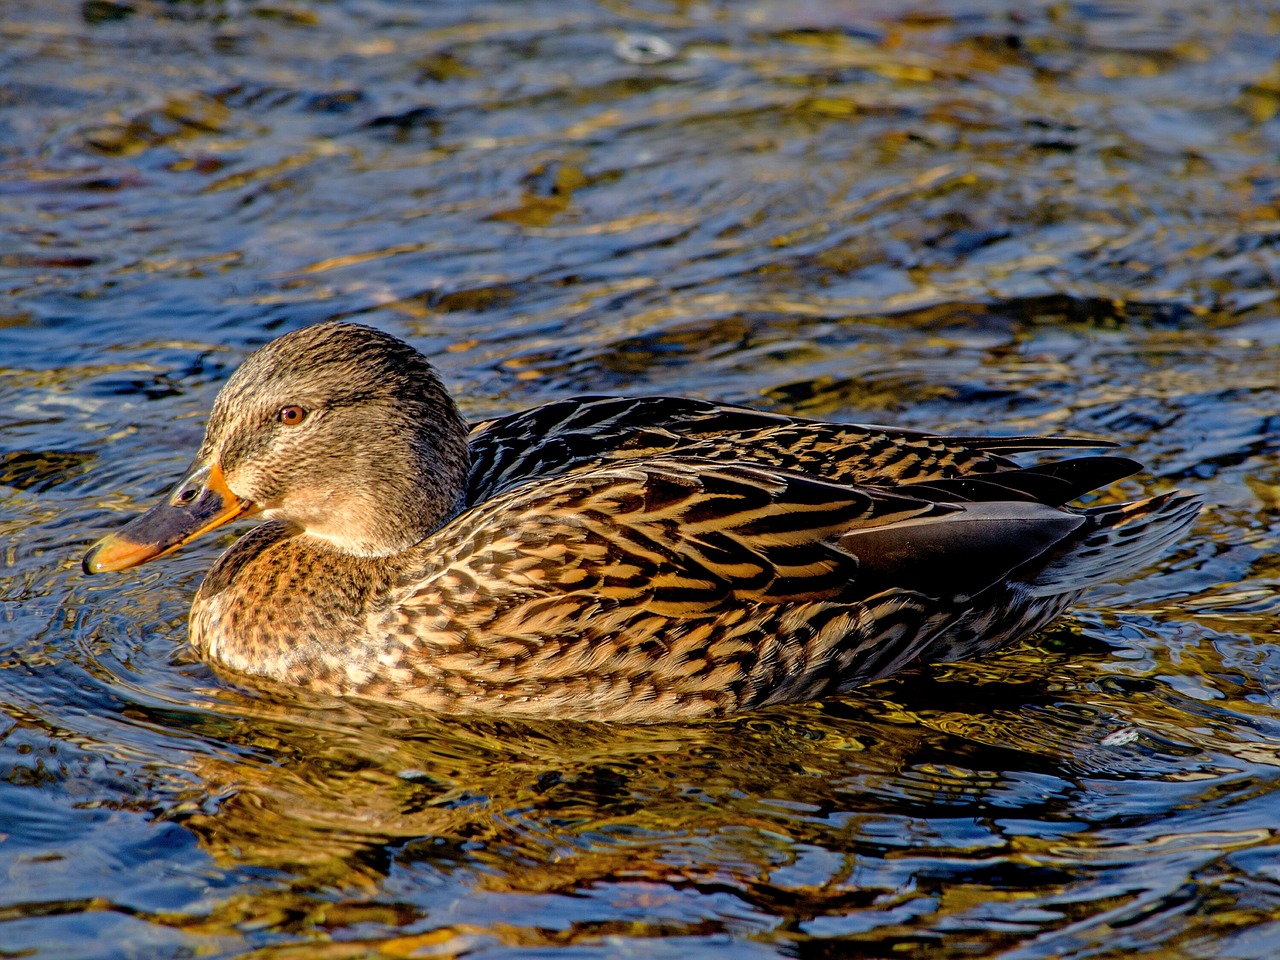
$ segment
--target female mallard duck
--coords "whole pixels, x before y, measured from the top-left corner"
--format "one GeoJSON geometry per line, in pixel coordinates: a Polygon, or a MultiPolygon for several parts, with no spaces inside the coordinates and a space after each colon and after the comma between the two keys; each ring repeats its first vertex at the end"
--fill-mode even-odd
{"type": "Polygon", "coordinates": [[[1051,621],[1086,588],[1146,563],[1182,534],[1198,513],[1198,501],[1181,494],[1080,509],[1063,504],[1140,469],[1132,460],[1098,455],[1021,468],[1005,455],[1053,448],[1112,446],[1107,442],[1044,438],[946,438],[904,430],[809,421],[689,399],[592,397],[562,401],[468,427],[425,356],[388,334],[359,325],[327,323],[288,333],[250,356],[219,392],[195,462],[165,500],[95,546],[83,561],[87,572],[120,570],[162,555],[240,516],[257,514],[269,521],[241,537],[217,562],[194,597],[190,622],[191,641],[204,656],[235,671],[330,693],[379,699],[441,711],[655,722],[709,716],[836,694],[916,662],[971,656],[1026,636],[1051,621]]]}

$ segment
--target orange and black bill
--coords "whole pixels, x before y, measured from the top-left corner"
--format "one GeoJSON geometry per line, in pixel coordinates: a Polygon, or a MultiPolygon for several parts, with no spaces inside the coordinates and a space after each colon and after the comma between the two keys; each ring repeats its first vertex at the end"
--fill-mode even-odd
{"type": "Polygon", "coordinates": [[[237,497],[228,487],[219,465],[196,461],[165,500],[97,543],[83,559],[83,570],[89,574],[126,569],[167,554],[199,536],[249,512],[254,504],[237,497]]]}

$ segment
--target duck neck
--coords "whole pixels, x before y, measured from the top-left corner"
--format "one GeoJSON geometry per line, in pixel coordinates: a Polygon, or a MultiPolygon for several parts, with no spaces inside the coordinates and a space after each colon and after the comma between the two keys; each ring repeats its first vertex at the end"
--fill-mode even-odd
{"type": "Polygon", "coordinates": [[[412,413],[412,428],[400,434],[408,448],[409,463],[401,470],[374,463],[370,469],[378,474],[372,487],[381,491],[384,502],[369,523],[378,533],[383,549],[370,554],[384,556],[404,551],[452,519],[462,510],[470,467],[468,426],[444,386],[432,370],[422,378],[424,388],[412,413]]]}

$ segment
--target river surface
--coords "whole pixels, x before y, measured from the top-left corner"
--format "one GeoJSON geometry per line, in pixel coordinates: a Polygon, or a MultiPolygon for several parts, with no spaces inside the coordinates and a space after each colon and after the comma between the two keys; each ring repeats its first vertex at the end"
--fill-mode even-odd
{"type": "Polygon", "coordinates": [[[1280,13],[1274,3],[805,0],[395,3],[382,0],[0,0],[0,957],[552,957],[1271,958],[1280,942],[1280,560],[1280,13]],[[1149,468],[1118,491],[1196,490],[1210,504],[1189,537],[1156,566],[1092,594],[1050,630],[981,662],[923,669],[839,699],[711,723],[656,727],[459,720],[245,689],[194,659],[184,645],[190,596],[231,533],[130,573],[86,579],[78,565],[86,546],[169,487],[192,455],[217,388],[257,344],[324,318],[355,318],[409,339],[433,357],[468,415],[477,418],[583,392],[690,394],[802,415],[967,433],[1068,433],[1111,437],[1149,468]]]}

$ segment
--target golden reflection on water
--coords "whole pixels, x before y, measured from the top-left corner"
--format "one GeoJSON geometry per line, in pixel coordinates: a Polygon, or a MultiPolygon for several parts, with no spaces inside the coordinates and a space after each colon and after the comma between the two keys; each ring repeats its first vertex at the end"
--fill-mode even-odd
{"type": "MultiPolygon", "coordinates": [[[[430,884],[457,884],[501,913],[524,911],[518,900],[622,888],[660,900],[666,891],[725,892],[767,916],[799,912],[813,920],[915,901],[935,925],[992,909],[992,903],[1042,903],[1059,912],[1074,900],[1082,868],[1128,870],[1138,861],[1217,856],[1271,842],[1261,827],[1209,829],[1210,819],[1125,840],[1101,817],[1093,829],[1068,823],[1044,836],[1000,819],[1060,808],[1093,777],[1119,785],[1136,776],[1189,785],[1178,806],[1206,806],[1234,771],[1209,755],[1241,748],[1231,735],[1203,732],[1187,743],[1188,717],[1176,703],[1135,713],[1129,691],[1093,688],[1076,634],[1060,633],[1061,654],[1027,650],[988,664],[946,667],[931,677],[885,684],[863,699],[777,710],[731,721],[652,728],[550,722],[533,724],[407,716],[380,706],[302,698],[277,690],[270,699],[218,691],[205,704],[219,739],[237,750],[196,757],[190,771],[202,790],[166,813],[196,834],[215,863],[282,870],[293,879],[286,887],[226,901],[200,926],[353,925],[364,910],[390,930],[422,922],[421,911],[360,905],[406,873],[430,884]],[[1013,872],[984,893],[956,888],[910,894],[884,878],[901,858],[927,873],[938,858],[953,870],[1013,872]],[[1000,708],[982,710],[973,698],[999,699],[1000,708]]],[[[432,929],[433,944],[485,935],[527,946],[599,942],[606,931],[595,923],[539,931],[476,913],[470,921],[432,929]]],[[[634,936],[694,934],[700,928],[658,919],[618,926],[634,936]]],[[[384,949],[409,948],[395,935],[384,949]]],[[[1243,760],[1273,763],[1245,750],[1243,760]]],[[[1129,901],[1117,892],[1114,909],[1129,901]]]]}

